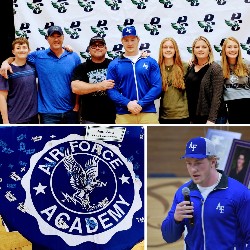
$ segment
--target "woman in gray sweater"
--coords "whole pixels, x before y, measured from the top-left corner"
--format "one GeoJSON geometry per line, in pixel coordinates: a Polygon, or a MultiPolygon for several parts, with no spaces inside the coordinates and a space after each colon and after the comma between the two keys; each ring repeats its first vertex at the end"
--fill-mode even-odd
{"type": "Polygon", "coordinates": [[[247,108],[250,107],[250,85],[249,81],[250,71],[250,63],[247,61],[242,59],[241,49],[238,40],[233,37],[228,37],[223,43],[221,56],[222,56],[221,62],[222,64],[224,80],[224,100],[227,106],[228,114],[228,122],[231,124],[250,124],[250,115],[246,111],[247,108]]]}

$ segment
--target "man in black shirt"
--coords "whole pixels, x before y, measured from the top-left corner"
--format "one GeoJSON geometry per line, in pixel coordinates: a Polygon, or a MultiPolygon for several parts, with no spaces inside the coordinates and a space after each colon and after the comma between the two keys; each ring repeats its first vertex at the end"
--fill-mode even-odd
{"type": "Polygon", "coordinates": [[[106,53],[107,49],[105,41],[102,37],[96,36],[90,39],[89,47],[89,51],[91,58],[76,67],[73,73],[71,85],[73,93],[81,95],[81,108],[80,106],[82,123],[93,124],[114,124],[116,111],[115,110],[115,106],[113,102],[107,95],[106,90],[114,87],[114,80],[106,80],[106,76],[108,65],[112,59],[105,58],[106,53]]]}

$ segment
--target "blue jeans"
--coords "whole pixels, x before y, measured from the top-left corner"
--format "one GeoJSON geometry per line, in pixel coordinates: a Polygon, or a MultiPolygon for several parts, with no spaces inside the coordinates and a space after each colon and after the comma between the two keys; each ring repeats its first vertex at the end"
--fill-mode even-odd
{"type": "Polygon", "coordinates": [[[41,124],[78,124],[78,113],[74,111],[71,110],[64,113],[40,113],[40,120],[41,124]]]}
{"type": "Polygon", "coordinates": [[[220,116],[222,117],[218,117],[215,123],[216,124],[226,124],[227,122],[227,117],[225,116],[220,116]]]}

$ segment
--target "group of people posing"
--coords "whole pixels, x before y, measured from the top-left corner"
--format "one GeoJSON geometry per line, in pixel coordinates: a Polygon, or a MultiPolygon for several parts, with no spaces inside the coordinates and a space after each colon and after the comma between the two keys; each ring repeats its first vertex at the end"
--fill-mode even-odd
{"type": "Polygon", "coordinates": [[[75,124],[79,123],[98,124],[203,124],[227,123],[234,124],[250,124],[250,118],[243,108],[250,104],[250,90],[249,86],[250,63],[242,58],[239,41],[232,37],[225,39],[222,46],[221,62],[215,62],[210,42],[205,37],[200,36],[194,40],[192,47],[192,59],[188,62],[182,62],[177,42],[172,38],[164,38],[160,44],[158,62],[147,54],[139,51],[140,39],[134,26],[127,26],[123,29],[121,41],[124,48],[124,53],[113,60],[106,58],[107,47],[105,41],[102,37],[96,36],[90,39],[88,50],[91,57],[82,63],[77,53],[68,48],[63,47],[64,36],[61,27],[53,26],[48,29],[46,38],[49,44],[49,49],[30,52],[28,39],[21,37],[15,39],[12,44],[12,52],[14,56],[7,59],[2,63],[0,81],[0,108],[3,124],[34,124],[38,123],[47,124],[75,124]],[[159,112],[155,102],[160,99],[159,112]]]}

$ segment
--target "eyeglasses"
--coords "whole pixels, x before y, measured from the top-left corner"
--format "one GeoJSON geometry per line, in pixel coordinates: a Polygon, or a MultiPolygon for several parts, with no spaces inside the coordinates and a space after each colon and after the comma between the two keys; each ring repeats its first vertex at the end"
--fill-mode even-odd
{"type": "Polygon", "coordinates": [[[104,48],[105,45],[103,44],[95,44],[90,46],[91,48],[92,49],[96,49],[97,47],[102,48],[104,48]]]}

